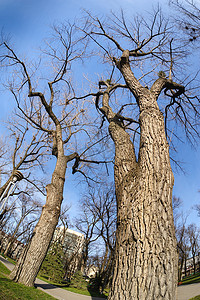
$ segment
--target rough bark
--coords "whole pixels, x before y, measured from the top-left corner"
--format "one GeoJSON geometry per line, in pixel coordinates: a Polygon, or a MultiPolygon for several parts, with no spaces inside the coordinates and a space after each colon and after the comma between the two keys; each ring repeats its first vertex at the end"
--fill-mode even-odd
{"type": "Polygon", "coordinates": [[[113,282],[109,299],[130,300],[176,299],[177,257],[175,233],[173,223],[172,207],[171,203],[173,183],[173,176],[170,165],[169,158],[168,145],[165,138],[163,117],[158,109],[148,109],[142,112],[140,116],[141,128],[141,135],[139,159],[137,165],[130,161],[131,150],[127,155],[123,148],[127,148],[122,137],[122,132],[119,136],[119,142],[115,140],[116,154],[115,166],[116,192],[118,208],[118,217],[117,240],[115,258],[115,264],[113,282]]]}
{"type": "Polygon", "coordinates": [[[42,213],[38,222],[33,232],[31,239],[20,258],[17,264],[10,275],[10,278],[16,281],[24,284],[28,286],[33,286],[37,275],[44,259],[53,236],[54,231],[59,219],[61,205],[63,198],[63,191],[65,179],[65,175],[67,166],[67,158],[64,154],[63,146],[61,128],[57,133],[57,142],[58,154],[55,169],[52,175],[52,179],[50,184],[46,186],[47,194],[46,203],[43,207],[42,213]]]}
{"type": "Polygon", "coordinates": [[[161,299],[170,300],[176,299],[176,290],[178,271],[178,257],[176,240],[173,220],[172,201],[172,192],[174,180],[170,164],[169,149],[165,134],[164,121],[163,116],[157,104],[157,99],[162,89],[168,85],[173,85],[173,82],[168,82],[167,79],[158,79],[152,87],[151,91],[141,86],[134,76],[130,68],[128,56],[127,50],[117,64],[125,80],[127,85],[135,97],[140,110],[139,124],[140,122],[140,144],[138,162],[135,158],[134,147],[128,134],[121,125],[111,120],[109,127],[109,131],[115,145],[115,179],[117,203],[117,226],[115,260],[112,286],[108,300],[157,300],[161,299]]]}

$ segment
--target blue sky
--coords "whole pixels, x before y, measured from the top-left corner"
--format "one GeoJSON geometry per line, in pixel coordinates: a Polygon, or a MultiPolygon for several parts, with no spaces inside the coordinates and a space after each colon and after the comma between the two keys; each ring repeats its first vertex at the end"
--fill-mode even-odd
{"type": "MultiPolygon", "coordinates": [[[[7,0],[0,0],[0,26],[4,32],[9,33],[12,37],[12,41],[14,42],[19,53],[29,55],[37,53],[42,41],[50,33],[50,25],[67,20],[72,20],[76,17],[80,17],[82,9],[90,10],[96,14],[102,16],[108,14],[111,10],[118,11],[121,7],[129,14],[150,10],[153,4],[157,5],[158,1],[141,0],[137,1],[133,0],[102,0],[100,1],[90,0],[7,0]]],[[[184,162],[185,174],[175,172],[175,181],[174,194],[182,199],[184,203],[184,210],[189,211],[192,205],[200,203],[200,193],[198,193],[200,186],[199,177],[200,179],[200,149],[197,145],[197,152],[189,146],[185,144],[179,147],[179,160],[184,162]]],[[[76,192],[76,183],[71,190],[67,184],[65,191],[65,196],[69,202],[73,203],[72,210],[73,214],[77,211],[79,195],[76,192]]],[[[11,96],[0,89],[1,108],[0,118],[5,118],[10,108],[10,104],[12,101],[11,96]]],[[[199,222],[196,212],[192,210],[190,217],[188,219],[189,222],[199,222]]],[[[161,1],[162,4],[166,1],[161,1]]]]}

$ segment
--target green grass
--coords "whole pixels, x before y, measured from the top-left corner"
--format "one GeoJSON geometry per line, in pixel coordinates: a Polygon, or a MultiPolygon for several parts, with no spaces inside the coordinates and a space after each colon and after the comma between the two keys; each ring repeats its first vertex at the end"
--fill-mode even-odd
{"type": "Polygon", "coordinates": [[[4,255],[3,253],[0,253],[0,255],[13,264],[16,265],[17,262],[9,257],[4,255]]]}
{"type": "Polygon", "coordinates": [[[200,294],[199,296],[195,296],[194,298],[188,299],[191,300],[200,300],[200,294]]]}
{"type": "Polygon", "coordinates": [[[65,284],[52,282],[53,281],[48,280],[46,276],[40,276],[36,277],[50,284],[52,284],[59,287],[74,293],[90,296],[94,297],[105,298],[103,299],[107,298],[108,294],[108,293],[103,294],[105,295],[100,295],[100,294],[94,291],[90,291],[76,288],[70,287],[65,284]]]}
{"type": "Polygon", "coordinates": [[[13,281],[8,278],[9,273],[11,272],[0,262],[0,299],[3,300],[46,300],[55,299],[55,298],[33,287],[27,287],[21,284],[13,282],[13,281]]]}
{"type": "Polygon", "coordinates": [[[90,296],[94,297],[105,298],[103,299],[107,298],[108,294],[106,296],[106,292],[104,295],[102,295],[94,291],[83,290],[71,287],[62,287],[65,289],[72,292],[76,293],[90,296]]]}
{"type": "MultiPolygon", "coordinates": [[[[87,290],[70,287],[65,284],[59,283],[61,284],[48,280],[49,279],[45,276],[38,276],[36,277],[48,283],[59,287],[67,290],[74,293],[86,295],[94,297],[105,298],[103,299],[107,298],[108,294],[108,293],[105,292],[104,295],[101,295],[93,290],[87,290]]],[[[9,275],[10,273],[10,272],[1,262],[0,265],[0,290],[2,285],[1,282],[1,277],[2,273],[5,275],[9,275]]],[[[14,264],[16,264],[16,262],[8,257],[1,254],[5,258],[9,261],[14,264]]],[[[12,298],[15,299],[41,299],[39,298],[34,298],[12,298]]],[[[55,298],[48,296],[51,298],[41,298],[42,299],[55,299],[55,298]]],[[[12,284],[14,284],[18,285],[18,284],[8,279],[12,284]]],[[[1,300],[5,298],[1,298],[2,296],[0,291],[0,297],[1,300]]],[[[38,291],[40,291],[34,288],[33,288],[34,290],[38,291]]],[[[8,300],[13,299],[11,298],[7,298],[8,300]]],[[[27,288],[24,286],[23,286],[23,287],[27,288]]],[[[6,300],[6,297],[5,299],[6,300]]]]}
{"type": "Polygon", "coordinates": [[[9,275],[11,271],[7,269],[5,265],[4,264],[0,262],[0,273],[3,275],[9,275]]]}
{"type": "Polygon", "coordinates": [[[198,273],[194,275],[191,275],[187,277],[182,280],[182,284],[181,285],[191,284],[195,283],[199,283],[200,281],[200,273],[198,273]]]}

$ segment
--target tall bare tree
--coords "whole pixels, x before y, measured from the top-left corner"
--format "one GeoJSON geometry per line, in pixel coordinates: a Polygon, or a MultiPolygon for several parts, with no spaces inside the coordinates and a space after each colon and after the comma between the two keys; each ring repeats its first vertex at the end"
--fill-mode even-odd
{"type": "Polygon", "coordinates": [[[185,277],[187,273],[186,262],[189,256],[188,236],[187,231],[187,226],[186,224],[188,215],[184,216],[184,215],[182,212],[178,225],[176,222],[176,228],[175,226],[176,232],[177,244],[179,256],[178,275],[178,281],[180,282],[182,278],[183,272],[184,269],[185,277]]]}
{"type": "Polygon", "coordinates": [[[110,76],[99,82],[99,91],[96,98],[96,105],[98,110],[109,123],[109,132],[115,146],[115,160],[114,171],[117,207],[117,225],[115,259],[112,285],[108,300],[115,300],[176,299],[176,294],[178,263],[177,247],[173,220],[172,201],[172,192],[174,180],[170,162],[169,149],[170,136],[173,131],[173,126],[170,130],[170,121],[181,122],[188,138],[192,136],[192,132],[198,136],[199,101],[197,97],[191,98],[187,96],[184,86],[181,81],[177,82],[173,79],[176,57],[180,57],[181,53],[180,49],[176,48],[166,24],[159,10],[154,13],[150,21],[145,18],[136,17],[134,22],[127,22],[122,11],[121,16],[113,15],[111,19],[101,20],[88,14],[87,25],[83,30],[85,34],[97,44],[102,54],[104,62],[109,62],[113,69],[110,76]],[[114,92],[119,89],[125,90],[118,95],[114,92]]]}
{"type": "MultiPolygon", "coordinates": [[[[77,158],[80,164],[81,158],[77,153],[75,147],[72,146],[71,141],[74,137],[74,135],[79,133],[82,137],[82,150],[89,140],[86,141],[86,129],[83,130],[83,123],[86,122],[84,103],[76,100],[70,100],[74,95],[74,91],[70,77],[70,73],[71,67],[74,61],[81,59],[85,46],[78,38],[74,36],[75,27],[70,25],[59,28],[55,28],[55,33],[54,37],[42,53],[53,59],[48,65],[48,69],[51,63],[53,68],[47,72],[42,78],[51,77],[51,80],[40,80],[39,83],[35,77],[36,68],[27,65],[6,42],[2,42],[2,49],[1,62],[11,67],[16,66],[15,72],[18,76],[14,77],[10,82],[9,87],[16,101],[18,109],[22,117],[36,129],[45,134],[48,148],[52,150],[52,153],[55,158],[55,168],[52,174],[51,182],[46,187],[47,194],[46,203],[43,207],[41,216],[34,230],[30,241],[10,276],[14,280],[29,286],[33,286],[35,279],[46,254],[59,218],[61,205],[63,198],[63,191],[65,180],[65,176],[68,163],[77,158]],[[86,142],[83,142],[84,137],[86,142]]],[[[74,144],[78,143],[74,138],[74,144]]]]}
{"type": "Polygon", "coordinates": [[[82,200],[81,207],[81,211],[80,215],[76,219],[76,226],[78,230],[84,233],[85,239],[84,247],[82,257],[82,264],[81,268],[83,272],[89,267],[90,267],[88,263],[91,255],[94,253],[96,247],[101,243],[101,246],[103,254],[101,256],[101,264],[99,264],[98,277],[96,286],[102,293],[104,289],[107,286],[111,276],[112,265],[114,254],[115,242],[116,220],[116,208],[114,190],[113,186],[110,188],[107,183],[103,186],[95,186],[94,188],[90,187],[85,195],[82,200]]]}
{"type": "Polygon", "coordinates": [[[96,256],[98,264],[98,273],[94,282],[96,287],[100,293],[103,293],[104,289],[109,285],[112,275],[115,245],[116,227],[116,218],[117,214],[116,209],[116,204],[113,183],[109,188],[108,184],[103,187],[99,188],[95,187],[96,192],[91,190],[89,192],[86,199],[85,203],[89,208],[90,214],[98,216],[99,221],[97,222],[95,232],[99,238],[97,242],[98,244],[102,238],[103,240],[102,249],[104,250],[102,254],[96,256]]]}
{"type": "Polygon", "coordinates": [[[199,241],[200,233],[199,228],[195,225],[197,224],[190,224],[187,229],[187,234],[188,234],[190,250],[192,255],[193,265],[194,271],[194,275],[196,272],[196,258],[199,253],[199,241]]]}

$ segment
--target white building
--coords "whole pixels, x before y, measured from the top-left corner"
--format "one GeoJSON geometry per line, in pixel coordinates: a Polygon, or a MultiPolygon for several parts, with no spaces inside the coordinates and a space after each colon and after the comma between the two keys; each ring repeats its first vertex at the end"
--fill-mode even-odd
{"type": "Polygon", "coordinates": [[[54,234],[53,241],[55,242],[59,242],[62,244],[65,257],[64,256],[66,272],[66,277],[70,278],[78,268],[80,263],[81,263],[82,253],[84,245],[84,234],[78,232],[70,229],[65,229],[64,226],[56,228],[54,234]]]}

